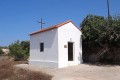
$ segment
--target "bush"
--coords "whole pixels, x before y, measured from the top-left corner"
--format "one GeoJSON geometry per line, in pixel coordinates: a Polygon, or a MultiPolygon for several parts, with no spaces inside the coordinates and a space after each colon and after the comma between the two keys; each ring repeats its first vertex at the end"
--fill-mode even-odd
{"type": "Polygon", "coordinates": [[[7,59],[1,59],[0,62],[0,80],[51,80],[52,76],[39,72],[36,72],[23,69],[17,68],[16,68],[12,65],[14,65],[14,62],[6,58],[7,59]]]}
{"type": "Polygon", "coordinates": [[[15,59],[13,60],[18,60],[16,61],[23,60],[27,60],[29,56],[29,41],[25,41],[19,42],[21,41],[17,41],[15,42],[10,45],[9,44],[10,56],[11,56],[15,59]]]}
{"type": "Polygon", "coordinates": [[[16,74],[8,79],[11,80],[51,80],[52,76],[48,75],[44,73],[32,71],[23,69],[16,69],[15,73],[16,74]]]}
{"type": "Polygon", "coordinates": [[[1,75],[0,73],[0,79],[2,79],[2,80],[10,77],[11,76],[12,76],[14,68],[13,70],[13,62],[7,59],[8,58],[3,58],[1,59],[0,60],[0,71],[1,75]]]}

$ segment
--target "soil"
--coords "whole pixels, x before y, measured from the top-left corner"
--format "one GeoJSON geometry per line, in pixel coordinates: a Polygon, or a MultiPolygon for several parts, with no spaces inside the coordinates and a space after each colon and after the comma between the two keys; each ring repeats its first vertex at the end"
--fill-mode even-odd
{"type": "Polygon", "coordinates": [[[28,69],[34,71],[39,71],[49,74],[53,76],[52,80],[120,80],[120,66],[101,66],[91,65],[85,64],[81,64],[77,66],[72,66],[64,68],[57,69],[47,68],[40,67],[36,66],[33,66],[25,64],[18,64],[20,65],[15,65],[18,67],[28,69]]]}

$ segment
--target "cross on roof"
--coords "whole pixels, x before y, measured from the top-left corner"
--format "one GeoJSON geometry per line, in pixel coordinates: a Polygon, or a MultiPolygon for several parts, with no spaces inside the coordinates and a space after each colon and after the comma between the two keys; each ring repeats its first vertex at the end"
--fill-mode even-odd
{"type": "Polygon", "coordinates": [[[42,25],[46,23],[43,23],[42,18],[40,19],[42,20],[37,22],[40,23],[41,28],[42,30],[42,25]]]}

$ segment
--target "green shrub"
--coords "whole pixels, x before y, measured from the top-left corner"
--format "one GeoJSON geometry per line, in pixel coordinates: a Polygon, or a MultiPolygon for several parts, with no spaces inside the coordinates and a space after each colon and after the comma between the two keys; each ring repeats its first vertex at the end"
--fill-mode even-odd
{"type": "Polygon", "coordinates": [[[25,41],[19,42],[21,41],[17,41],[15,42],[10,45],[9,44],[10,56],[11,56],[15,59],[13,60],[27,60],[29,56],[29,41],[25,41]]]}

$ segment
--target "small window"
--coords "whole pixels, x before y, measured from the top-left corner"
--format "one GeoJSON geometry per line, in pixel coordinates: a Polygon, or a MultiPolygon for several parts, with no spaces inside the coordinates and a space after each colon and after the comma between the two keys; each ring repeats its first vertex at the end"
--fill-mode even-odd
{"type": "Polygon", "coordinates": [[[44,43],[40,43],[40,52],[43,52],[44,50],[44,43]]]}

